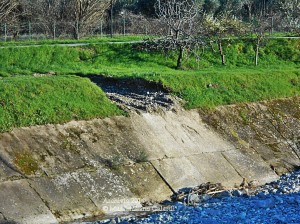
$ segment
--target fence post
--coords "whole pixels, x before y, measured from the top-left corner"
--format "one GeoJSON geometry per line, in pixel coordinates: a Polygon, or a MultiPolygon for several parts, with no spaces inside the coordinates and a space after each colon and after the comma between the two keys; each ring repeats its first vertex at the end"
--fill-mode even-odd
{"type": "Polygon", "coordinates": [[[5,22],[4,27],[4,37],[6,43],[7,40],[7,25],[5,22]]]}
{"type": "Polygon", "coordinates": [[[123,33],[125,37],[126,34],[126,25],[125,14],[124,12],[123,23],[123,33]]]}
{"type": "Polygon", "coordinates": [[[31,27],[31,23],[30,21],[28,25],[29,31],[29,39],[32,40],[32,34],[31,27]]]}
{"type": "Polygon", "coordinates": [[[56,38],[56,22],[54,22],[53,27],[53,40],[57,39],[56,38]]]}
{"type": "Polygon", "coordinates": [[[78,41],[80,37],[79,36],[79,22],[77,19],[76,24],[76,38],[78,41]]]}
{"type": "Polygon", "coordinates": [[[102,33],[100,33],[102,38],[103,34],[103,21],[101,19],[100,24],[100,32],[102,33]]]}
{"type": "Polygon", "coordinates": [[[273,34],[274,30],[274,17],[272,15],[271,20],[271,34],[273,34]]]}
{"type": "Polygon", "coordinates": [[[122,10],[120,14],[121,14],[123,21],[123,34],[125,37],[126,33],[126,23],[125,18],[126,20],[125,15],[125,11],[122,10]]]}

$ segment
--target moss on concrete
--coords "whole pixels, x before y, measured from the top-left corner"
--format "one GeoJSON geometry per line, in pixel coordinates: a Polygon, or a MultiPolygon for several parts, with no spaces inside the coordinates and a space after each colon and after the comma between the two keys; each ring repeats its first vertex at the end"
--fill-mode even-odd
{"type": "Polygon", "coordinates": [[[21,170],[21,172],[27,175],[31,175],[36,173],[38,171],[39,167],[38,162],[33,156],[33,155],[28,152],[22,152],[20,153],[16,153],[14,160],[14,164],[21,170]]]}

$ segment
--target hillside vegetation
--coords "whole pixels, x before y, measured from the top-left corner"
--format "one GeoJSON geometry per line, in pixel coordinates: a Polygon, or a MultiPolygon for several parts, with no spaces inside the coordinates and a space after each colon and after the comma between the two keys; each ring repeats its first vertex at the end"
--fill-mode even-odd
{"type": "Polygon", "coordinates": [[[203,47],[200,60],[196,60],[193,56],[185,57],[183,69],[176,70],[176,52],[166,55],[161,52],[146,52],[138,49],[137,44],[101,44],[77,47],[46,46],[19,48],[10,47],[1,49],[0,56],[0,77],[0,97],[1,101],[0,110],[1,116],[0,127],[2,131],[15,127],[49,123],[59,123],[74,119],[86,119],[121,114],[115,105],[111,104],[100,89],[86,79],[80,78],[92,74],[131,78],[142,78],[160,83],[172,92],[184,99],[186,108],[196,108],[200,107],[209,108],[221,105],[243,102],[247,102],[300,95],[300,40],[294,39],[273,39],[265,40],[260,50],[259,66],[254,66],[255,46],[255,40],[250,39],[240,40],[236,39],[224,41],[224,50],[226,57],[226,66],[222,66],[217,44],[203,47]],[[44,74],[50,71],[57,75],[50,77],[33,78],[31,74],[38,73],[44,74]]]}

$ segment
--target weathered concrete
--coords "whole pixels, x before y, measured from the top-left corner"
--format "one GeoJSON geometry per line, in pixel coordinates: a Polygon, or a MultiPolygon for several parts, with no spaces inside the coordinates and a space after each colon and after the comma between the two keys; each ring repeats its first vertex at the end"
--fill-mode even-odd
{"type": "Polygon", "coordinates": [[[8,179],[13,179],[15,176],[16,178],[20,177],[20,174],[18,173],[8,166],[7,165],[5,162],[1,161],[0,162],[0,181],[4,181],[8,179]]]}
{"type": "Polygon", "coordinates": [[[190,187],[199,185],[199,183],[204,183],[205,181],[204,177],[203,176],[196,168],[187,157],[178,157],[177,158],[158,160],[156,160],[152,161],[153,164],[159,172],[171,186],[175,191],[185,187],[190,187]]]}
{"type": "Polygon", "coordinates": [[[194,156],[191,156],[189,159],[199,172],[201,172],[205,180],[205,182],[222,183],[222,185],[229,188],[234,186],[235,185],[239,185],[242,181],[242,175],[237,172],[235,167],[225,159],[222,153],[221,152],[219,153],[207,153],[194,156]],[[223,171],[226,170],[226,172],[223,171]]]}
{"type": "Polygon", "coordinates": [[[140,206],[145,202],[158,202],[168,198],[173,192],[185,187],[192,187],[206,182],[221,183],[226,187],[240,185],[244,177],[249,181],[255,180],[261,184],[274,180],[281,174],[300,165],[299,161],[289,146],[296,143],[291,140],[291,136],[300,136],[300,124],[297,110],[277,108],[288,127],[281,136],[271,124],[263,120],[271,118],[268,114],[268,104],[259,106],[255,105],[221,107],[214,111],[193,111],[162,112],[161,114],[135,113],[127,117],[117,117],[87,121],[74,121],[60,125],[49,125],[15,129],[11,132],[0,134],[0,223],[10,220],[22,223],[54,223],[95,216],[99,217],[106,214],[123,211],[140,206]],[[262,114],[262,110],[267,114],[262,114]]]}
{"type": "Polygon", "coordinates": [[[3,215],[3,214],[0,213],[0,224],[3,224],[7,222],[7,221],[3,215]]]}
{"type": "Polygon", "coordinates": [[[165,195],[172,195],[172,191],[160,177],[157,172],[151,164],[147,162],[144,162],[139,164],[133,164],[129,166],[123,166],[117,171],[120,176],[122,176],[126,184],[133,193],[137,197],[143,202],[153,202],[162,201],[166,199],[165,195]]]}
{"type": "Polygon", "coordinates": [[[261,184],[264,184],[272,181],[278,177],[274,171],[259,157],[255,155],[246,155],[237,150],[233,150],[231,151],[223,152],[222,154],[226,159],[235,169],[238,173],[240,175],[250,181],[254,180],[261,184]]]}
{"type": "Polygon", "coordinates": [[[219,107],[214,110],[209,111],[205,110],[199,110],[203,121],[213,128],[217,132],[229,141],[233,143],[233,145],[247,156],[250,156],[255,159],[260,158],[279,175],[294,169],[300,165],[300,161],[295,152],[300,156],[300,146],[299,142],[300,130],[300,97],[294,97],[292,98],[275,100],[271,101],[266,101],[258,103],[234,105],[219,107]]]}
{"type": "MultiPolygon", "coordinates": [[[[121,199],[124,200],[128,200],[136,197],[134,195],[130,190],[125,184],[121,177],[115,174],[110,170],[106,168],[100,168],[94,173],[83,171],[77,172],[72,174],[76,181],[79,182],[86,196],[88,196],[101,211],[105,205],[106,206],[108,200],[117,201],[121,199]]],[[[137,207],[141,207],[141,204],[137,203],[127,203],[123,204],[119,203],[119,211],[123,211],[137,207]]]]}
{"type": "Polygon", "coordinates": [[[53,214],[50,211],[45,204],[29,185],[26,180],[18,180],[14,181],[10,181],[4,182],[0,184],[0,196],[1,200],[0,207],[0,211],[7,220],[12,220],[20,223],[29,224],[41,224],[39,223],[52,224],[57,223],[57,221],[53,214]]]}
{"type": "Polygon", "coordinates": [[[142,141],[144,146],[150,154],[150,160],[157,159],[165,157],[169,158],[193,155],[201,153],[224,151],[233,149],[233,146],[214,133],[202,123],[199,114],[195,111],[188,111],[190,112],[181,111],[174,113],[169,111],[162,115],[156,114],[143,114],[140,116],[135,116],[133,120],[137,135],[139,140],[142,141]],[[152,140],[156,138],[156,142],[152,140]]]}
{"type": "Polygon", "coordinates": [[[80,184],[75,181],[70,174],[63,174],[53,179],[45,178],[36,178],[29,181],[31,185],[36,191],[44,201],[46,201],[49,208],[59,221],[64,220],[72,220],[97,215],[101,215],[101,211],[95,205],[85,194],[82,190],[80,184]],[[64,182],[65,179],[69,182],[64,182]]]}

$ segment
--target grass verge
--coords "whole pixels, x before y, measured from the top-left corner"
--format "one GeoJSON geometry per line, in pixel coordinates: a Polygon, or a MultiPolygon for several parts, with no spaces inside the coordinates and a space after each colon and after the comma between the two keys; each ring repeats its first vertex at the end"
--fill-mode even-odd
{"type": "Polygon", "coordinates": [[[114,35],[112,38],[108,36],[103,36],[88,38],[83,38],[79,40],[71,39],[54,39],[56,40],[51,39],[27,40],[20,40],[16,41],[12,40],[4,42],[0,42],[0,46],[6,47],[13,46],[17,46],[38,45],[48,45],[63,44],[84,43],[97,43],[118,42],[124,42],[137,41],[142,40],[146,38],[150,38],[153,36],[139,35],[133,35],[135,36],[130,35],[126,36],[122,35],[114,35]]]}

